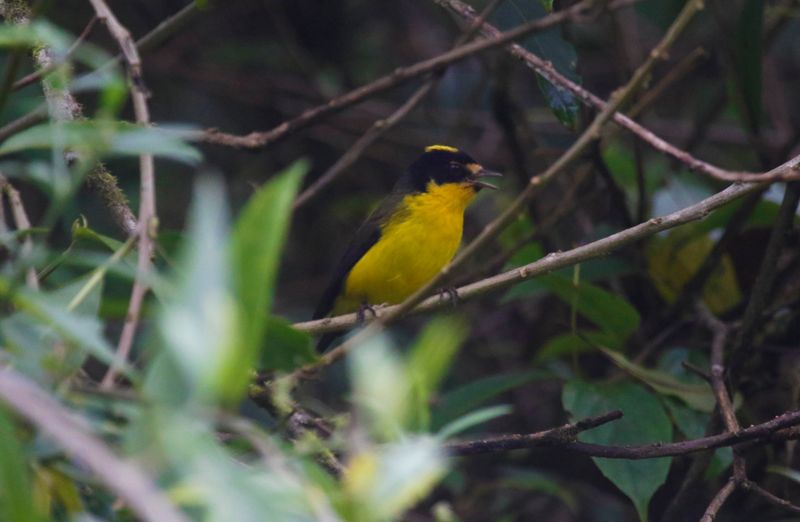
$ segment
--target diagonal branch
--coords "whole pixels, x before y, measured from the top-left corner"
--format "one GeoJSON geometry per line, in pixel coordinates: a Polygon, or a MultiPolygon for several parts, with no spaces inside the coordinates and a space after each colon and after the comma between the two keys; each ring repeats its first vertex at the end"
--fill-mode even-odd
{"type": "MultiPolygon", "coordinates": [[[[143,302],[148,289],[147,276],[151,269],[154,240],[157,230],[155,191],[155,177],[154,160],[152,154],[141,154],[139,159],[140,167],[140,204],[138,220],[138,251],[137,272],[132,291],[125,322],[117,347],[115,363],[111,365],[102,381],[102,386],[107,388],[113,385],[118,367],[126,362],[133,343],[134,336],[139,322],[143,302]]],[[[117,19],[104,0],[89,0],[92,5],[99,20],[106,25],[113,38],[117,41],[126,62],[131,85],[131,95],[137,124],[144,126],[150,126],[150,118],[146,90],[142,77],[142,67],[137,48],[129,32],[117,19]]]]}
{"type": "MultiPolygon", "coordinates": [[[[620,112],[613,114],[613,121],[628,130],[660,152],[668,155],[684,164],[689,168],[723,181],[773,181],[795,179],[800,179],[800,172],[796,171],[775,172],[774,170],[767,173],[756,174],[747,172],[735,172],[723,169],[701,160],[668,142],[620,112]]],[[[574,95],[585,104],[600,110],[607,108],[607,102],[560,74],[549,61],[545,60],[516,44],[508,45],[508,51],[552,84],[562,87],[574,95]]],[[[459,0],[432,0],[468,21],[478,19],[474,9],[459,0]]],[[[488,39],[502,33],[489,23],[483,23],[481,31],[488,39]]]]}

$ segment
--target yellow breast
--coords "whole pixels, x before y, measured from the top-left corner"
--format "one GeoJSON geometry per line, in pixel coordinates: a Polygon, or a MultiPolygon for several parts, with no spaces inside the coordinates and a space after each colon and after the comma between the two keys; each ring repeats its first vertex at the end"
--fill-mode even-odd
{"type": "Polygon", "coordinates": [[[363,302],[374,305],[401,302],[433,278],[454,256],[461,242],[464,211],[475,195],[474,189],[468,184],[451,183],[440,185],[431,182],[424,193],[408,195],[403,199],[394,215],[382,226],[380,239],[353,267],[345,282],[343,295],[338,299],[334,308],[335,314],[356,310],[363,302]]]}

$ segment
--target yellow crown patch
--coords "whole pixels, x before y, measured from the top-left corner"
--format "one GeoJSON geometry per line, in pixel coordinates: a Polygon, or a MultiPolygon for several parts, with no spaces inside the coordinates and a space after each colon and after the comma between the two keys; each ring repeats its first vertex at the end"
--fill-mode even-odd
{"type": "Polygon", "coordinates": [[[458,153],[459,151],[457,148],[445,145],[435,144],[437,145],[431,145],[425,148],[425,152],[440,151],[444,151],[454,153],[458,153]]]}

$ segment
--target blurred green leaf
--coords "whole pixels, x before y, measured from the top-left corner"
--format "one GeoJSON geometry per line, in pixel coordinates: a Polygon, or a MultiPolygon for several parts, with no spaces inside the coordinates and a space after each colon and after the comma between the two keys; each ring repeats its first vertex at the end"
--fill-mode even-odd
{"type": "MultiPolygon", "coordinates": [[[[228,362],[232,364],[223,378],[227,380],[238,380],[240,385],[238,392],[243,391],[247,380],[244,374],[255,365],[264,335],[267,315],[272,305],[275,281],[283,248],[288,231],[293,201],[302,179],[309,167],[306,161],[298,161],[260,188],[250,199],[235,224],[230,244],[233,267],[233,281],[241,322],[240,340],[235,356],[228,358],[228,362]]],[[[284,363],[298,360],[295,353],[282,353],[278,350],[293,350],[294,345],[274,343],[265,347],[270,353],[264,355],[264,362],[279,361],[284,363]]],[[[300,363],[308,359],[299,358],[300,363]]],[[[266,370],[275,368],[267,365],[266,370]]]]}
{"type": "MultiPolygon", "coordinates": [[[[638,385],[628,382],[620,382],[612,384],[593,384],[576,379],[565,383],[562,395],[563,407],[570,412],[573,421],[617,409],[623,411],[624,417],[619,420],[579,434],[579,440],[592,443],[616,445],[639,444],[654,442],[670,442],[672,438],[671,424],[662,404],[650,393],[638,385]]],[[[649,459],[637,461],[593,458],[600,471],[631,499],[642,521],[648,521],[647,508],[653,494],[665,482],[672,458],[649,459]]]]}
{"type": "Polygon", "coordinates": [[[447,424],[436,434],[438,438],[444,440],[460,433],[480,424],[484,423],[501,416],[512,413],[512,408],[507,405],[498,405],[479,409],[463,416],[447,424]]]}
{"type": "Polygon", "coordinates": [[[541,370],[534,370],[525,372],[494,375],[478,379],[444,394],[434,409],[431,425],[435,431],[439,429],[489,400],[507,391],[532,381],[548,379],[552,377],[549,373],[541,370]]]}
{"type": "Polygon", "coordinates": [[[344,517],[349,520],[393,520],[407,509],[411,507],[427,494],[443,475],[446,469],[446,459],[435,438],[418,436],[409,438],[391,444],[375,447],[353,457],[343,478],[345,491],[355,504],[352,516],[344,517]]]}
{"type": "Polygon", "coordinates": [[[67,148],[79,151],[88,156],[94,155],[105,156],[137,156],[143,154],[151,154],[161,157],[194,164],[203,158],[198,150],[184,141],[192,132],[186,128],[153,127],[144,128],[124,122],[93,120],[83,120],[40,124],[29,128],[12,136],[0,145],[0,156],[29,149],[40,149],[67,148]]]}
{"type": "Polygon", "coordinates": [[[25,457],[26,453],[23,446],[18,439],[14,425],[7,414],[4,408],[0,407],[0,519],[6,521],[35,522],[43,519],[37,511],[34,502],[30,471],[25,457]]]}
{"type": "Polygon", "coordinates": [[[502,489],[514,488],[546,494],[557,498],[563,502],[573,513],[577,513],[579,509],[579,504],[575,494],[570,490],[566,484],[561,484],[557,476],[535,470],[519,469],[514,469],[507,473],[502,479],[499,485],[502,489]]]}
{"type": "Polygon", "coordinates": [[[768,466],[767,471],[778,474],[788,478],[797,483],[800,484],[800,471],[789,468],[782,466],[773,466],[768,466]]]}
{"type": "Polygon", "coordinates": [[[433,394],[437,391],[442,380],[450,366],[453,358],[469,331],[464,321],[454,317],[439,317],[430,322],[416,340],[409,353],[407,363],[407,370],[414,402],[411,408],[411,425],[415,430],[426,431],[430,425],[430,401],[433,394]]]}
{"type": "Polygon", "coordinates": [[[285,319],[275,316],[266,316],[264,330],[265,337],[263,343],[266,349],[262,350],[258,368],[279,370],[287,372],[318,359],[318,355],[315,349],[311,335],[304,332],[294,329],[291,323],[285,319]]]}
{"type": "Polygon", "coordinates": [[[573,131],[577,129],[581,105],[572,93],[560,86],[551,83],[547,80],[540,76],[537,76],[537,83],[545,98],[547,104],[553,112],[556,117],[564,126],[573,131]]]}
{"type": "Polygon", "coordinates": [[[553,0],[539,0],[541,4],[548,13],[552,13],[553,9],[553,0]]]}
{"type": "Polygon", "coordinates": [[[708,413],[716,407],[716,402],[711,388],[705,383],[692,384],[677,379],[668,373],[657,370],[647,369],[630,361],[623,354],[600,347],[601,351],[618,366],[630,375],[646,384],[661,394],[677,397],[693,408],[708,413]]]}
{"type": "Polygon", "coordinates": [[[176,290],[171,293],[163,292],[165,299],[159,318],[159,331],[174,362],[161,368],[171,368],[181,373],[183,378],[175,377],[171,380],[187,383],[189,396],[204,400],[229,399],[246,384],[247,379],[240,375],[232,376],[229,368],[239,368],[238,363],[230,360],[239,356],[237,345],[241,324],[238,307],[232,289],[230,266],[226,247],[228,236],[228,217],[224,190],[219,179],[202,178],[197,182],[189,222],[189,229],[176,279],[176,290]],[[239,377],[244,382],[230,382],[230,377],[239,377]]]}
{"type": "Polygon", "coordinates": [[[71,43],[71,38],[68,33],[57,27],[45,21],[37,20],[26,24],[15,24],[5,23],[0,26],[0,47],[11,47],[22,46],[33,47],[41,45],[46,45],[51,48],[53,52],[60,53],[65,52],[69,47],[71,43]]]}
{"type": "Polygon", "coordinates": [[[762,64],[763,44],[764,0],[745,0],[738,22],[734,42],[734,73],[737,78],[737,84],[741,90],[741,95],[744,112],[744,121],[750,128],[751,132],[758,132],[762,110],[762,64]]]}
{"type": "Polygon", "coordinates": [[[406,376],[405,368],[402,361],[390,347],[388,339],[383,335],[373,337],[354,349],[348,359],[353,391],[352,400],[358,407],[372,434],[380,440],[395,440],[401,436],[409,414],[410,402],[410,383],[406,376]]]}

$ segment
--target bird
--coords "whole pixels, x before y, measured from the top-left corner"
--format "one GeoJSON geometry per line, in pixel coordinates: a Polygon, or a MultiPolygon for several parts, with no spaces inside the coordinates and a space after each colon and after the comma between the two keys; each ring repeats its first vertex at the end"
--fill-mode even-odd
{"type": "MultiPolygon", "coordinates": [[[[361,317],[375,305],[400,303],[436,276],[453,258],[461,243],[465,210],[482,188],[498,189],[484,179],[502,175],[486,169],[466,153],[453,146],[434,144],[426,147],[398,179],[389,195],[385,197],[357,230],[336,267],[313,315],[313,319],[320,319],[330,315],[358,312],[361,317]]],[[[330,333],[322,336],[316,345],[319,353],[325,352],[342,333],[330,333]]]]}

